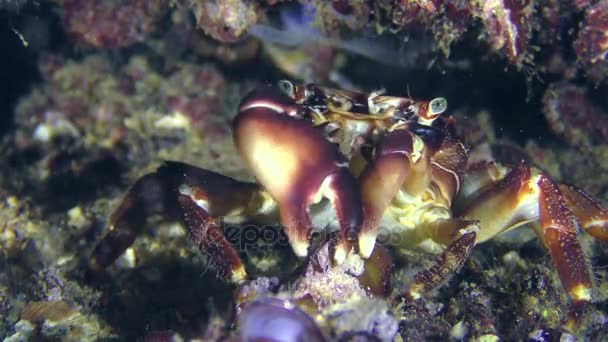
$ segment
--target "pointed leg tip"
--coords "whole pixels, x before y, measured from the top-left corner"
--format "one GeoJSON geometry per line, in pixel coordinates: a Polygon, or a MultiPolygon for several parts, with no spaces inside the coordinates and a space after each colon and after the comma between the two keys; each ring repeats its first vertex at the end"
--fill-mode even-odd
{"type": "Polygon", "coordinates": [[[408,302],[412,302],[422,298],[422,294],[419,288],[419,286],[414,286],[414,287],[410,289],[407,293],[405,297],[408,302]]]}
{"type": "Polygon", "coordinates": [[[104,267],[101,265],[100,264],[96,258],[90,258],[88,262],[88,270],[91,272],[95,273],[99,273],[103,271],[104,267]]]}
{"type": "Polygon", "coordinates": [[[408,289],[400,293],[400,295],[396,298],[403,303],[412,303],[422,298],[425,291],[425,287],[423,283],[414,282],[408,289]]]}
{"type": "Polygon", "coordinates": [[[242,283],[243,282],[247,279],[247,273],[243,265],[239,265],[238,267],[232,270],[231,276],[230,278],[233,283],[238,284],[242,283]]]}
{"type": "Polygon", "coordinates": [[[586,231],[597,239],[608,242],[608,220],[597,220],[592,223],[591,222],[586,230],[586,231]]]}
{"type": "Polygon", "coordinates": [[[359,238],[359,253],[362,257],[366,259],[370,257],[374,249],[376,241],[376,235],[372,234],[361,234],[359,238]]]}
{"type": "Polygon", "coordinates": [[[348,253],[348,249],[346,245],[343,243],[341,243],[336,246],[336,249],[334,255],[334,262],[339,265],[343,264],[346,258],[348,253]]]}
{"type": "Polygon", "coordinates": [[[578,284],[573,286],[570,290],[570,295],[572,299],[576,302],[587,302],[591,301],[591,288],[584,284],[580,283],[578,284]]]}
{"type": "Polygon", "coordinates": [[[294,252],[299,258],[303,258],[307,256],[308,254],[308,249],[309,245],[308,241],[304,240],[302,241],[292,241],[291,244],[292,248],[294,252]]]}

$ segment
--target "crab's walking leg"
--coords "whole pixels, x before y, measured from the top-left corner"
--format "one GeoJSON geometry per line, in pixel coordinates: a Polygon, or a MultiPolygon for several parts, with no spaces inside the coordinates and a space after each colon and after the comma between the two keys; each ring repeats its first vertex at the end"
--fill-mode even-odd
{"type": "Polygon", "coordinates": [[[240,282],[246,278],[246,273],[245,268],[237,252],[234,248],[226,239],[222,230],[219,226],[217,221],[209,216],[205,209],[198,205],[195,199],[190,195],[179,194],[177,199],[183,213],[183,222],[188,228],[191,237],[199,249],[205,253],[208,257],[208,261],[220,278],[229,279],[235,282],[240,282]]]}
{"type": "Polygon", "coordinates": [[[281,220],[295,254],[301,257],[307,256],[310,235],[313,228],[309,212],[310,205],[318,202],[324,197],[329,199],[334,207],[340,224],[340,230],[334,258],[338,263],[344,259],[351,247],[350,243],[358,237],[362,220],[361,201],[356,181],[349,171],[347,162],[335,145],[326,140],[322,133],[310,125],[308,121],[302,118],[301,107],[296,106],[291,99],[279,92],[266,88],[262,93],[255,93],[244,100],[234,124],[235,142],[243,158],[253,171],[258,180],[279,204],[281,220]]]}
{"type": "MultiPolygon", "coordinates": [[[[595,238],[604,242],[608,242],[608,212],[593,198],[583,190],[571,185],[558,184],[560,190],[564,197],[567,206],[571,211],[581,228],[595,238]]],[[[579,317],[584,309],[586,300],[579,300],[576,304],[576,300],[571,309],[569,320],[566,323],[566,327],[574,330],[578,327],[579,317]]],[[[582,284],[592,285],[590,281],[584,281],[582,284]]],[[[583,287],[583,295],[586,292],[583,287]]]]}
{"type": "Polygon", "coordinates": [[[552,261],[556,268],[562,283],[573,302],[573,310],[571,314],[578,315],[579,308],[591,300],[591,292],[593,285],[590,268],[578,239],[577,228],[577,223],[566,202],[557,184],[549,178],[541,176],[539,186],[541,190],[540,199],[540,229],[544,242],[550,253],[552,261]]]}
{"type": "Polygon", "coordinates": [[[438,256],[433,266],[417,273],[414,277],[414,281],[406,290],[396,297],[397,300],[404,299],[409,302],[419,299],[426,293],[432,290],[448,279],[452,275],[456,273],[464,264],[468,258],[476,240],[476,231],[471,231],[463,234],[447,246],[445,250],[438,256]]]}
{"type": "Polygon", "coordinates": [[[162,183],[155,174],[148,174],[137,181],[126,194],[118,208],[111,215],[109,221],[109,230],[100,242],[98,242],[89,260],[89,268],[94,271],[100,271],[116,260],[128,247],[132,245],[138,235],[145,224],[147,217],[157,215],[171,217],[176,214],[171,205],[167,207],[164,199],[165,189],[162,183]]]}
{"type": "Polygon", "coordinates": [[[547,177],[541,176],[539,186],[541,191],[539,200],[540,212],[540,224],[544,242],[549,250],[552,260],[557,270],[563,285],[566,289],[574,302],[591,300],[591,289],[593,285],[588,263],[585,258],[577,235],[577,222],[568,207],[565,199],[556,183],[547,177]]]}
{"type": "MultiPolygon", "coordinates": [[[[505,176],[494,183],[481,189],[481,193],[476,195],[458,214],[462,217],[469,217],[479,219],[481,224],[481,229],[478,235],[478,242],[482,242],[497,234],[528,222],[539,220],[539,226],[537,233],[549,251],[553,263],[564,287],[575,305],[589,301],[591,297],[592,279],[590,269],[578,239],[577,220],[569,208],[568,201],[574,203],[573,194],[564,195],[557,184],[543,173],[534,168],[521,164],[509,171],[505,176]]],[[[580,216],[582,212],[581,205],[578,209],[580,216]]]]}
{"type": "Polygon", "coordinates": [[[581,227],[588,233],[601,241],[608,242],[608,212],[593,198],[583,190],[570,185],[559,184],[559,188],[565,198],[567,205],[575,216],[581,227]]]}
{"type": "Polygon", "coordinates": [[[222,277],[238,281],[246,277],[243,264],[237,252],[226,239],[216,217],[223,217],[234,222],[242,221],[257,215],[268,215],[275,205],[274,201],[255,184],[242,182],[209,171],[185,164],[174,162],[167,162],[156,171],[143,177],[134,184],[110,219],[110,230],[95,248],[89,262],[91,269],[99,270],[108,266],[133,243],[136,237],[145,226],[147,219],[151,216],[158,215],[167,220],[181,221],[188,230],[194,241],[222,277]]]}

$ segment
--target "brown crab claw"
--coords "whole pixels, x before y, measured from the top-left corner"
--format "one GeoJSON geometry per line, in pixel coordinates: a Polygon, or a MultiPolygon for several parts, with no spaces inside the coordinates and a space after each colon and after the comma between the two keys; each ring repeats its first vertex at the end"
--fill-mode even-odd
{"type": "Polygon", "coordinates": [[[234,136],[237,147],[242,157],[253,171],[258,180],[279,204],[281,220],[295,254],[302,258],[307,255],[310,235],[313,229],[309,207],[325,198],[330,200],[336,213],[340,226],[334,259],[340,263],[350,250],[352,241],[356,240],[359,234],[362,221],[362,205],[356,181],[348,168],[348,163],[335,146],[325,139],[321,132],[314,128],[302,116],[303,107],[298,106],[288,97],[279,92],[267,89],[261,94],[255,94],[245,99],[234,122],[234,136]]]}
{"type": "Polygon", "coordinates": [[[362,197],[364,216],[364,221],[359,239],[359,252],[364,257],[369,257],[373,252],[381,218],[391,201],[395,197],[410,171],[410,158],[413,148],[413,136],[408,130],[400,129],[390,133],[385,137],[375,160],[369,164],[359,179],[362,197]]]}

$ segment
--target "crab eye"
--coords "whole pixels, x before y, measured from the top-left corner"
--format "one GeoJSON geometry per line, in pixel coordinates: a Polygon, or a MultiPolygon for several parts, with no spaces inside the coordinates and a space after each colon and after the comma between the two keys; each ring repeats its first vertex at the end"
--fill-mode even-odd
{"type": "Polygon", "coordinates": [[[440,98],[436,98],[430,101],[429,106],[429,116],[433,116],[442,114],[447,108],[447,101],[445,98],[441,97],[440,98]]]}
{"type": "Polygon", "coordinates": [[[295,94],[295,88],[292,82],[291,82],[287,80],[281,80],[278,82],[278,86],[281,91],[288,96],[293,98],[295,94]]]}

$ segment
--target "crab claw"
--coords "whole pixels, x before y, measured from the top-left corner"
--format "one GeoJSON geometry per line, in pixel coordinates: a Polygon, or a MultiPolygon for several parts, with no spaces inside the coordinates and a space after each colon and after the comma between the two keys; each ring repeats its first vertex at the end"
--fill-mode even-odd
{"type": "Polygon", "coordinates": [[[304,258],[308,252],[309,240],[313,227],[309,211],[310,206],[325,197],[330,200],[337,215],[340,227],[334,260],[341,263],[351,248],[351,242],[358,238],[362,221],[362,205],[355,177],[350,173],[346,159],[340,153],[336,146],[331,143],[305,119],[305,108],[296,104],[288,97],[274,88],[267,88],[253,93],[242,102],[239,113],[234,122],[234,136],[237,147],[242,157],[253,171],[258,180],[279,204],[281,221],[295,254],[304,258]]]}
{"type": "Polygon", "coordinates": [[[360,177],[361,190],[364,214],[364,221],[359,241],[359,252],[364,257],[368,257],[372,254],[375,244],[381,218],[384,212],[403,184],[410,170],[410,161],[409,157],[413,148],[413,135],[406,130],[399,129],[392,132],[385,137],[375,161],[369,165],[360,177]]]}

